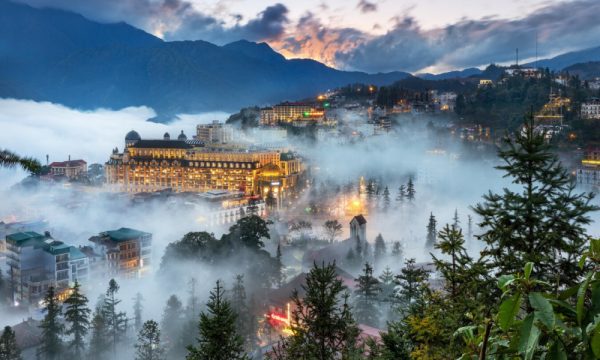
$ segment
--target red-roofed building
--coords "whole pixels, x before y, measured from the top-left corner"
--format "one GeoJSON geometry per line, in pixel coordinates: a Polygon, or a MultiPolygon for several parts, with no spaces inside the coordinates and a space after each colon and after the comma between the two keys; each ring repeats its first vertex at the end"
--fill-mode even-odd
{"type": "Polygon", "coordinates": [[[77,160],[70,160],[60,162],[53,162],[49,165],[50,169],[50,174],[54,176],[64,176],[70,179],[78,177],[87,173],[87,162],[81,159],[77,160]]]}

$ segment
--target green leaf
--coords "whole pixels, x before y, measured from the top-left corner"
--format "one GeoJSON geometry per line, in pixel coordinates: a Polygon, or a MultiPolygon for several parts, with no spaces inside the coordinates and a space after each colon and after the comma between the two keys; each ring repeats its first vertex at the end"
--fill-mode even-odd
{"type": "Polygon", "coordinates": [[[586,253],[584,253],[581,257],[578,263],[580,269],[583,269],[585,265],[585,263],[587,259],[588,254],[586,253]]]}
{"type": "Polygon", "coordinates": [[[551,346],[550,347],[547,358],[549,360],[567,360],[567,355],[566,350],[563,345],[562,342],[557,340],[557,341],[553,342],[551,346]]]}
{"type": "Polygon", "coordinates": [[[537,348],[538,343],[540,334],[540,330],[534,323],[534,314],[529,314],[523,321],[521,327],[519,337],[519,351],[522,355],[525,360],[531,360],[533,357],[537,348]]]}
{"type": "Polygon", "coordinates": [[[498,317],[498,322],[501,329],[505,331],[513,324],[514,320],[520,309],[522,299],[520,294],[515,294],[502,302],[499,308],[498,317]]]}
{"type": "Polygon", "coordinates": [[[533,263],[531,262],[527,262],[524,268],[524,278],[527,280],[529,280],[531,274],[533,269],[533,263]]]}
{"type": "Polygon", "coordinates": [[[590,342],[590,346],[594,355],[596,358],[600,358],[600,332],[598,328],[596,328],[592,337],[591,338],[590,342]]]}
{"type": "Polygon", "coordinates": [[[514,280],[515,279],[514,275],[503,275],[498,278],[498,288],[504,291],[507,286],[511,284],[514,280]]]}
{"type": "Polygon", "coordinates": [[[585,298],[586,292],[590,281],[592,276],[593,276],[593,272],[589,272],[586,276],[584,281],[578,290],[577,297],[576,311],[577,313],[577,321],[580,326],[583,319],[585,298]]]}
{"type": "Polygon", "coordinates": [[[541,293],[537,292],[533,292],[529,294],[529,301],[532,307],[535,311],[535,318],[537,319],[545,326],[550,330],[554,328],[555,322],[555,318],[553,308],[551,304],[541,293]]]}

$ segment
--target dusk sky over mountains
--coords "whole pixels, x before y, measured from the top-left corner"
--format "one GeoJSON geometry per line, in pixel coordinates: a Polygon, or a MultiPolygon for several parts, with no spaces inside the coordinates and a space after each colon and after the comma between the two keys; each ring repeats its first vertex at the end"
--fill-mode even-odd
{"type": "Polygon", "coordinates": [[[535,58],[537,33],[539,57],[547,57],[565,52],[599,45],[600,27],[597,17],[600,12],[600,2],[596,0],[552,1],[527,0],[494,2],[473,0],[449,1],[436,0],[424,2],[383,0],[333,1],[318,0],[274,2],[265,0],[249,1],[228,0],[212,1],[186,0],[18,0],[36,7],[53,7],[77,12],[93,20],[105,22],[123,21],[167,40],[205,40],[219,45],[241,39],[266,42],[288,58],[311,58],[341,69],[381,72],[399,70],[412,72],[425,71],[435,72],[499,62],[511,62],[515,56],[515,48],[519,47],[522,60],[535,58]]]}

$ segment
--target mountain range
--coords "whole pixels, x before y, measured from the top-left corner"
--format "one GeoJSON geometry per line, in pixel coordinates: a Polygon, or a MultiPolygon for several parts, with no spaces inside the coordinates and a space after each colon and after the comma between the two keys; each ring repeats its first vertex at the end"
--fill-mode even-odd
{"type": "MultiPolygon", "coordinates": [[[[381,86],[412,77],[409,73],[399,71],[395,72],[372,74],[355,71],[341,71],[309,59],[287,59],[264,43],[256,43],[243,40],[220,46],[204,41],[165,41],[125,23],[104,24],[89,20],[76,13],[50,8],[36,8],[6,0],[0,0],[0,97],[49,101],[80,109],[109,108],[115,109],[131,106],[149,106],[156,110],[160,119],[167,119],[177,113],[192,113],[217,110],[234,111],[246,106],[274,104],[281,101],[308,98],[326,90],[353,83],[367,83],[381,86]]],[[[559,70],[577,63],[600,60],[600,46],[538,61],[538,65],[559,70]]],[[[417,76],[430,81],[482,76],[486,74],[476,67],[439,74],[417,74],[417,76]]]]}
{"type": "Polygon", "coordinates": [[[281,101],[311,97],[325,90],[353,83],[368,83],[383,85],[405,78],[411,74],[400,72],[372,74],[336,70],[314,60],[302,59],[286,59],[266,44],[240,41],[221,46],[203,41],[178,41],[168,42],[124,23],[104,24],[91,21],[75,13],[47,8],[40,9],[4,0],[0,0],[0,96],[54,102],[77,108],[88,109],[101,107],[110,108],[145,105],[152,107],[160,114],[190,113],[215,110],[234,111],[244,106],[269,104],[281,101]]]}

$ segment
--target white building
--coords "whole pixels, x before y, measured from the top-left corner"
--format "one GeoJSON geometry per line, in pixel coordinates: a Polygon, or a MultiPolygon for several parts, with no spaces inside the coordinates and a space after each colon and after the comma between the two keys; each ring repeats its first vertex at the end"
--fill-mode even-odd
{"type": "Polygon", "coordinates": [[[581,165],[577,170],[577,182],[583,185],[600,186],[600,147],[595,149],[590,149],[586,151],[585,158],[581,161],[581,165]]]}
{"type": "Polygon", "coordinates": [[[361,214],[354,217],[350,222],[350,239],[352,243],[361,242],[359,243],[364,243],[367,241],[366,232],[366,226],[367,222],[363,215],[361,214]]]}
{"type": "Polygon", "coordinates": [[[581,104],[581,117],[584,119],[600,119],[600,100],[596,99],[592,99],[592,100],[581,104]]]}
{"type": "Polygon", "coordinates": [[[197,125],[197,132],[196,139],[202,141],[206,143],[213,143],[224,144],[229,143],[233,141],[234,134],[234,130],[232,126],[218,121],[219,120],[215,120],[209,124],[201,124],[197,125]]]}
{"type": "Polygon", "coordinates": [[[40,300],[50,287],[54,287],[60,300],[64,300],[69,294],[68,289],[75,280],[82,282],[87,281],[88,269],[88,263],[86,258],[75,248],[52,238],[47,231],[44,235],[34,232],[21,232],[6,236],[8,273],[13,293],[13,302],[33,304],[40,300]]]}

